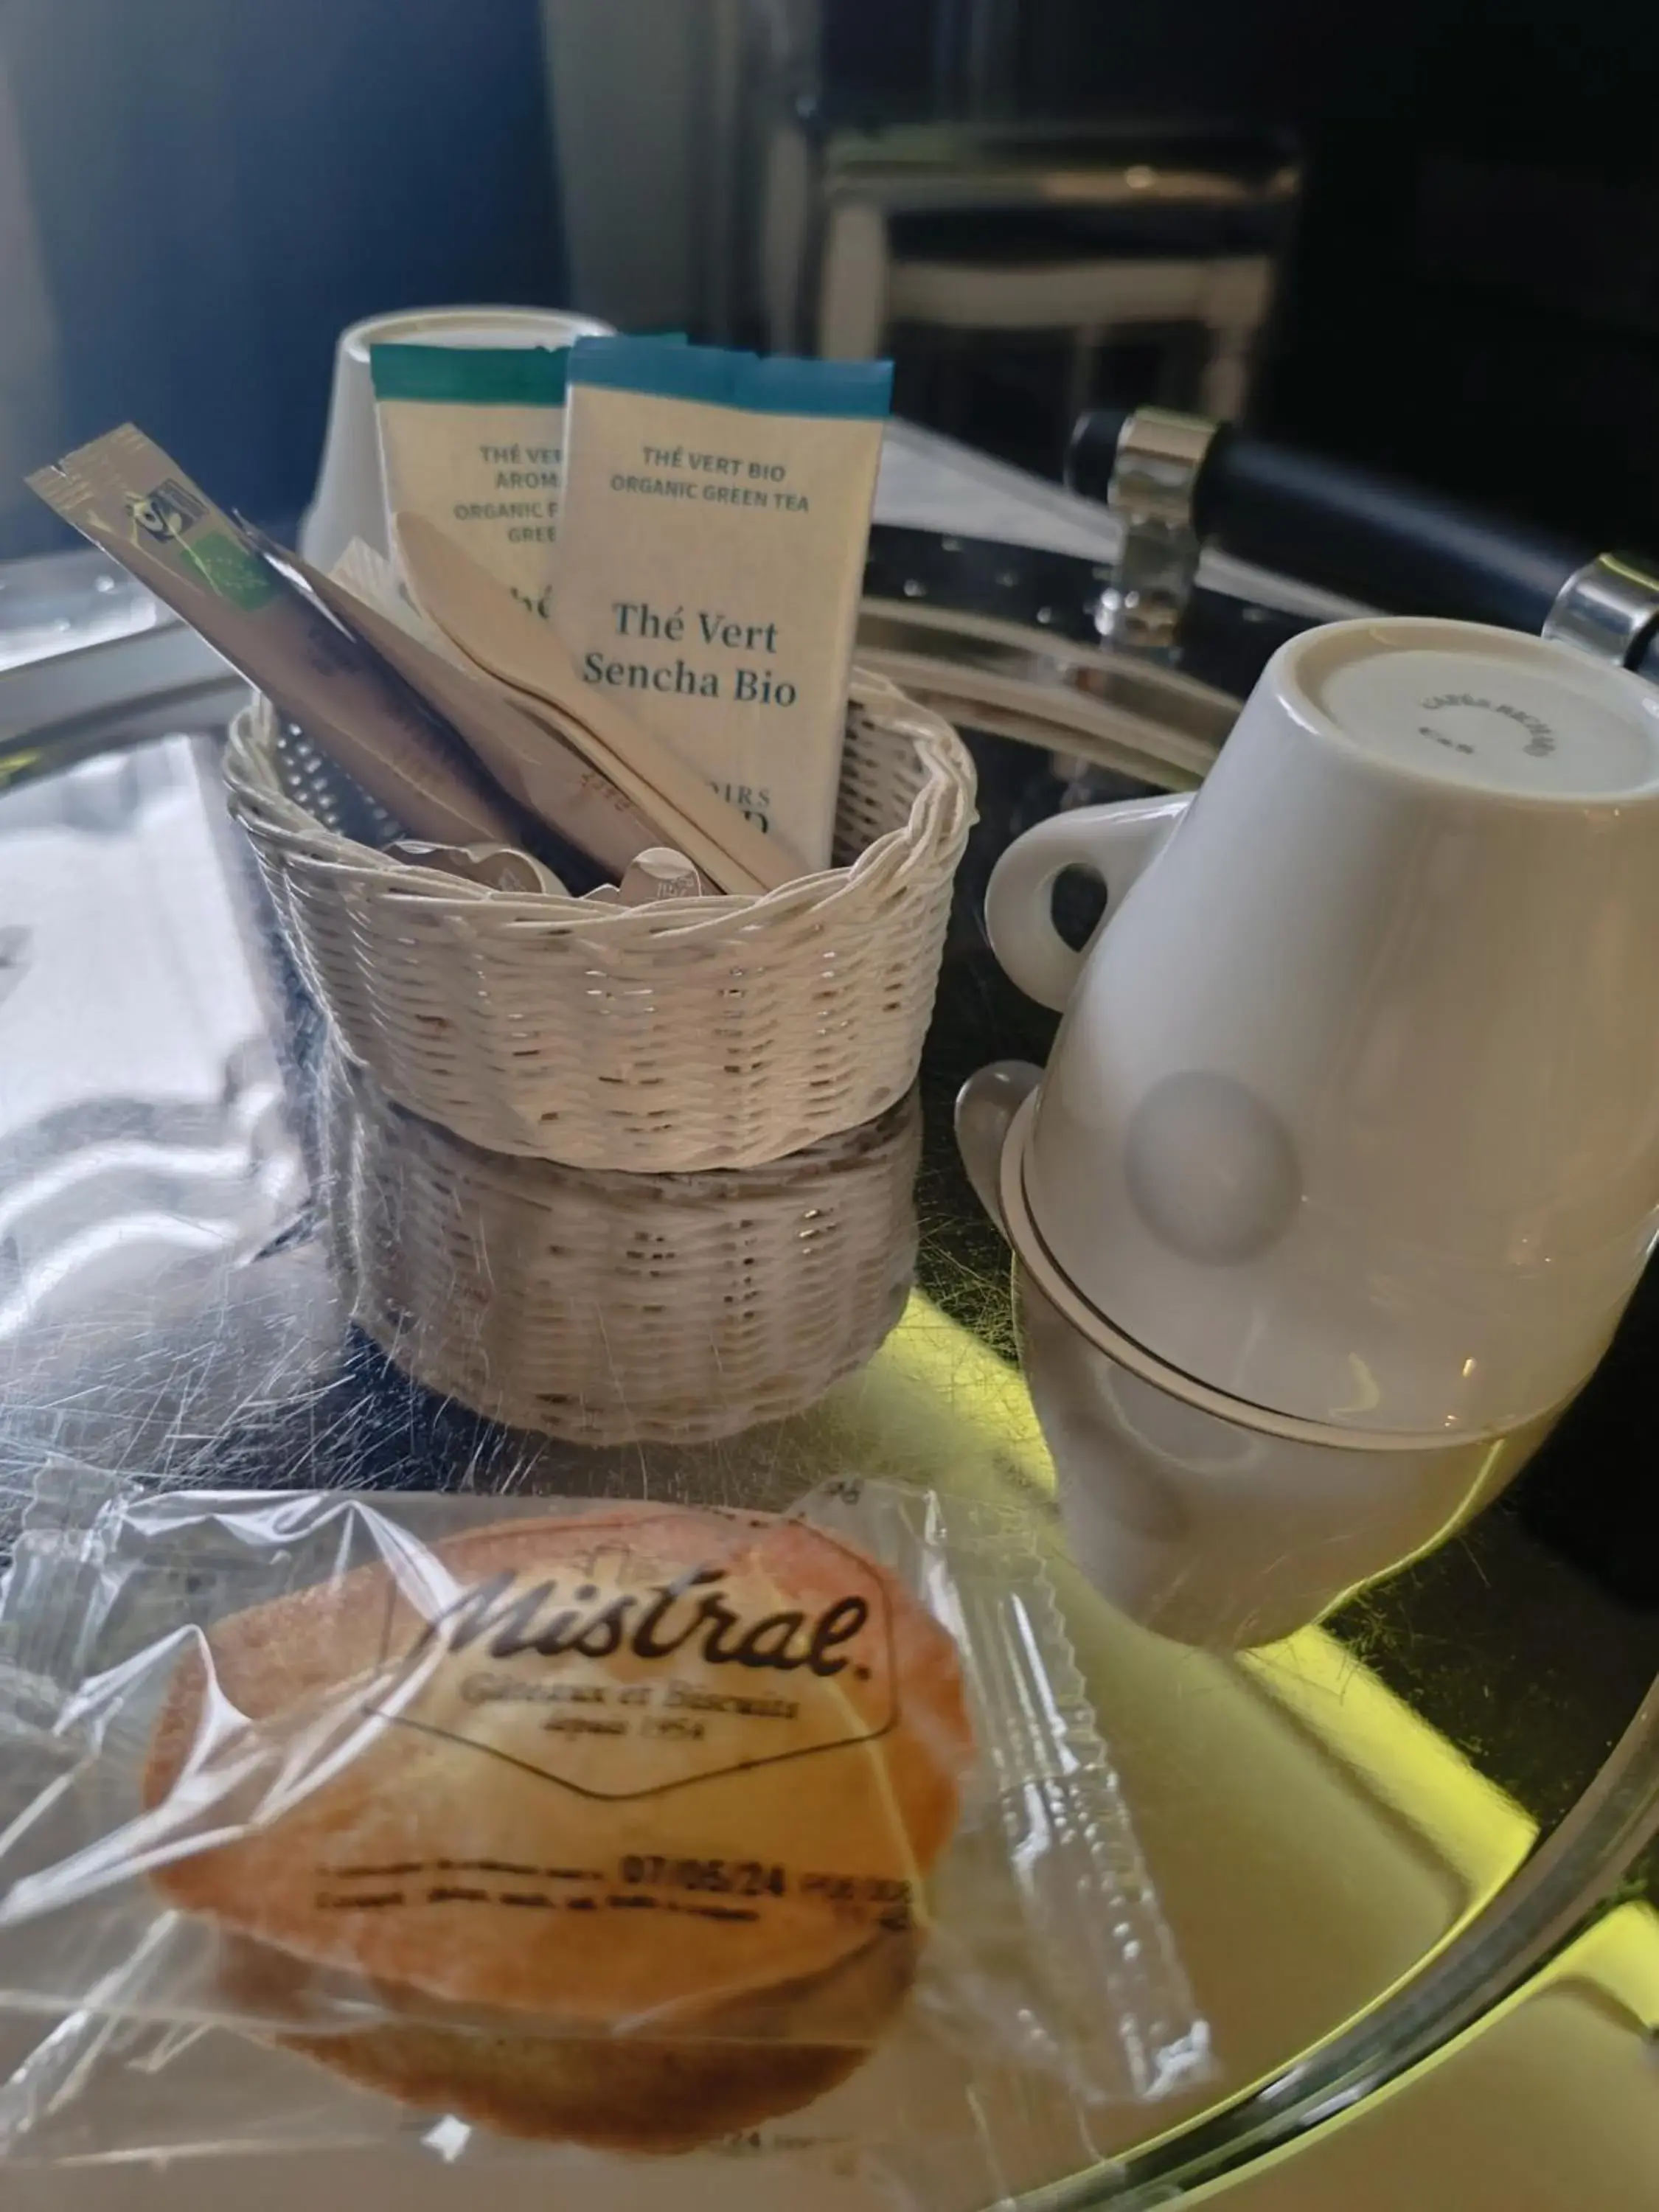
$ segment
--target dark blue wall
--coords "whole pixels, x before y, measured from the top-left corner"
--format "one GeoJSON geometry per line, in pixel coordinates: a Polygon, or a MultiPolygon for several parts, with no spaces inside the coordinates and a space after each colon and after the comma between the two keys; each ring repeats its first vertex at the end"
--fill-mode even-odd
{"type": "MultiPolygon", "coordinates": [[[[322,434],[333,340],[340,327],[368,313],[458,300],[558,305],[564,293],[537,0],[6,0],[0,33],[12,70],[66,358],[65,436],[79,441],[131,416],[161,441],[220,499],[272,517],[296,511],[308,496],[322,434]]],[[[53,542],[45,510],[39,528],[38,544],[53,542]]]]}

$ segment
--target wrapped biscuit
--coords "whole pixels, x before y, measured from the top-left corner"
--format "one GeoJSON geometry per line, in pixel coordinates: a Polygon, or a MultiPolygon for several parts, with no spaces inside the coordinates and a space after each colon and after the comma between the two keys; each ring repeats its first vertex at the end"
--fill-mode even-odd
{"type": "MultiPolygon", "coordinates": [[[[281,1771],[330,1714],[351,1714],[352,1751],[292,1804],[238,1839],[176,1859],[155,1877],[167,1901],[286,1955],[396,1995],[398,2015],[441,2027],[459,2018],[531,2037],[556,2033],[725,2042],[764,2021],[765,2040],[866,2045],[908,1982],[927,1874],[951,1833],[971,1742],[956,1649],[947,1633],[873,1562],[805,1525],[769,1516],[627,1505],[555,1519],[512,1522],[438,1541],[410,1577],[380,1564],[225,1620],[179,1668],[153,1741],[144,1791],[150,1812],[213,1792],[216,1771],[281,1771]],[[228,1701],[244,1721],[216,1742],[214,1709],[228,1701]]],[[[487,2116],[532,2124],[502,2088],[487,2116]]]]}
{"type": "Polygon", "coordinates": [[[0,1611],[0,1723],[8,1734],[9,1822],[0,1852],[0,2002],[229,2028],[390,2100],[497,2135],[634,2154],[681,2154],[853,2094],[859,2129],[902,2128],[916,2082],[1031,2072],[1064,2100],[1159,2094],[1199,2069],[1204,2046],[1098,1740],[1088,1731],[1052,1594],[1005,1523],[878,1484],[838,1482],[785,1516],[687,1504],[286,1495],[89,1498],[81,1476],[31,1517],[0,1611]]]}

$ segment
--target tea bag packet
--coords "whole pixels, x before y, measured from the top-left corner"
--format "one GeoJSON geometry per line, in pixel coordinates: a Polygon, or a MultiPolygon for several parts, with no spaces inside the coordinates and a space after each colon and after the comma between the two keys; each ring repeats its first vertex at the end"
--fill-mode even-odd
{"type": "MultiPolygon", "coordinates": [[[[400,511],[422,515],[447,533],[532,611],[546,617],[560,489],[569,348],[390,343],[370,347],[370,366],[389,520],[400,511]]],[[[684,337],[665,337],[658,343],[684,344],[684,337]]]]}
{"type": "Polygon", "coordinates": [[[273,565],[161,448],[130,423],[111,432],[27,479],[40,497],[180,615],[408,830],[418,837],[452,845],[517,842],[520,820],[502,793],[478,767],[451,723],[410,691],[381,659],[273,565]]]}
{"type": "Polygon", "coordinates": [[[550,547],[555,535],[564,421],[568,349],[386,344],[369,349],[388,510],[420,514],[457,538],[471,556],[535,612],[546,615],[550,547]]]}
{"type": "Polygon", "coordinates": [[[587,687],[617,703],[694,767],[729,802],[812,869],[829,865],[840,768],[848,675],[891,374],[890,364],[801,362],[635,338],[582,339],[571,349],[560,535],[552,550],[550,621],[587,687]]]}

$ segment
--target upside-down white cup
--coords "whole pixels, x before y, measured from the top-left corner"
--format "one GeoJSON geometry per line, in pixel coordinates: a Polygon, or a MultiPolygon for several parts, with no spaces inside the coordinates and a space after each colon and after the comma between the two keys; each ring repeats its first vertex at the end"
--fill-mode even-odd
{"type": "Polygon", "coordinates": [[[414,343],[482,347],[566,347],[580,337],[610,334],[612,326],[585,316],[538,309],[461,307],[398,313],[364,320],[344,330],[337,343],[322,462],[313,500],[301,526],[300,551],[314,566],[329,571],[355,537],[384,555],[389,551],[386,505],[370,376],[369,348],[375,343],[414,343]]]}
{"type": "Polygon", "coordinates": [[[1079,811],[1039,824],[1004,854],[987,896],[991,942],[1014,981],[1066,1016],[1011,1175],[1011,1230],[1040,1275],[1172,1369],[1254,1407],[1352,1430],[1471,1435],[1503,1431],[1559,1405],[1594,1368],[1659,1233],[1659,690],[1560,646],[1474,625],[1401,618],[1340,623],[1297,637],[1274,655],[1199,795],[1079,811]],[[1084,955],[1071,952],[1053,927],[1051,885],[1072,865],[1104,876],[1109,915],[1084,955]]]}

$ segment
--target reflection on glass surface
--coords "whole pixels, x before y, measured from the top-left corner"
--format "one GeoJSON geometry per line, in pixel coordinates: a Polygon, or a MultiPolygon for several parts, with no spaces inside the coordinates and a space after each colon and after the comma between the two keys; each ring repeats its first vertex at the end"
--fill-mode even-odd
{"type": "Polygon", "coordinates": [[[1624,1905],[1559,1954],[1527,1989],[1381,2097],[1366,2103],[1261,2172],[1225,2188],[1226,2212],[1467,2212],[1476,2203],[1512,2212],[1558,2212],[1566,2205],[1595,2206],[1597,2212],[1650,2212],[1659,2169],[1659,2096],[1655,2094],[1655,2036],[1659,2033],[1659,1915],[1643,1905],[1624,1905]]]}
{"type": "Polygon", "coordinates": [[[0,671],[149,629],[173,618],[131,577],[101,554],[91,549],[0,566],[0,671]]]}
{"type": "MultiPolygon", "coordinates": [[[[1004,1052],[1042,1053],[1043,1039],[994,984],[964,908],[923,1079],[918,1282],[882,1343],[910,1273],[915,1114],[853,1148],[849,1193],[869,1200],[869,1266],[823,1277],[831,1358],[792,1361],[777,1296],[752,1307],[730,1341],[771,1362],[766,1393],[713,1381],[683,1419],[674,1401],[690,1388],[660,1333],[617,1386],[592,1382],[594,1351],[611,1312],[647,1327],[651,1267],[679,1263],[684,1237],[655,1244],[586,1183],[556,1176],[525,1206],[507,1188],[488,1224],[456,1159],[434,1171],[393,1130],[396,1114],[321,1082],[315,1024],[276,946],[246,854],[222,816],[213,742],[204,734],[110,752],[0,796],[0,1480],[26,1481],[48,1449],[194,1486],[464,1486],[784,1504],[826,1475],[854,1469],[994,1498],[1019,1510],[1046,1552],[1153,1877],[1212,2031],[1220,2070],[1205,2092],[1109,2118],[1092,2151],[1036,2130],[1022,2189],[1172,2136],[1363,2016],[1504,1886],[1589,1782],[1654,1671],[1655,1630],[1554,1560],[1499,1508],[1445,1553],[1327,1623],[1245,1659],[1185,1648],[1130,1621],[1085,1582],[1062,1540],[1054,1462],[1016,1360],[1006,1253],[957,1165],[947,1108],[961,1077],[1004,1052]],[[479,1411],[514,1376],[546,1374],[549,1344],[587,1346],[532,1428],[501,1426],[479,1411]],[[550,1291],[534,1337],[508,1285],[526,1266],[550,1291]],[[1468,1562],[1453,1611],[1430,1604],[1468,1562]]],[[[246,2080],[213,2037],[160,2055],[201,2088],[201,2124],[252,2143],[264,2124],[246,2080]]],[[[988,810],[1032,804],[1041,759],[1010,744],[988,756],[988,810]]],[[[725,1287],[702,1285],[707,1327],[686,1334],[696,1361],[726,1357],[725,1287]]],[[[138,2148],[148,2076],[126,2075],[106,2124],[126,2112],[138,2148]]],[[[312,2109],[322,2140],[341,2142],[363,2118],[312,2109]]],[[[810,1247],[819,1202],[777,1218],[810,1247]]],[[[982,2176],[939,2203],[983,2202],[982,2176]]],[[[778,1259],[784,1282],[806,1286],[811,1269],[778,1259]]],[[[1114,2185],[1105,2171],[1079,2186],[1097,2200],[1114,2185]]]]}
{"type": "Polygon", "coordinates": [[[765,1168],[695,1175],[603,1174],[486,1152],[393,1104],[371,1078],[331,1049],[321,1067],[319,1215],[356,1323],[415,1381],[495,1420],[580,1443],[702,1443],[800,1413],[871,1357],[903,1310],[917,1251],[913,1193],[921,1123],[914,1094],[877,1121],[765,1168]]]}
{"type": "Polygon", "coordinates": [[[293,1217],[306,1192],[303,1164],[285,1119],[282,1079],[246,935],[246,915],[226,865],[225,834],[208,741],[181,737],[93,759],[0,797],[0,1357],[5,1360],[7,1413],[34,1442],[94,1449],[123,1425],[131,1407],[117,1382],[156,1353],[158,1322],[173,1309],[184,1319],[205,1298],[221,1313],[234,1273],[293,1217]],[[114,1388],[88,1399],[89,1375],[114,1388]]]}

